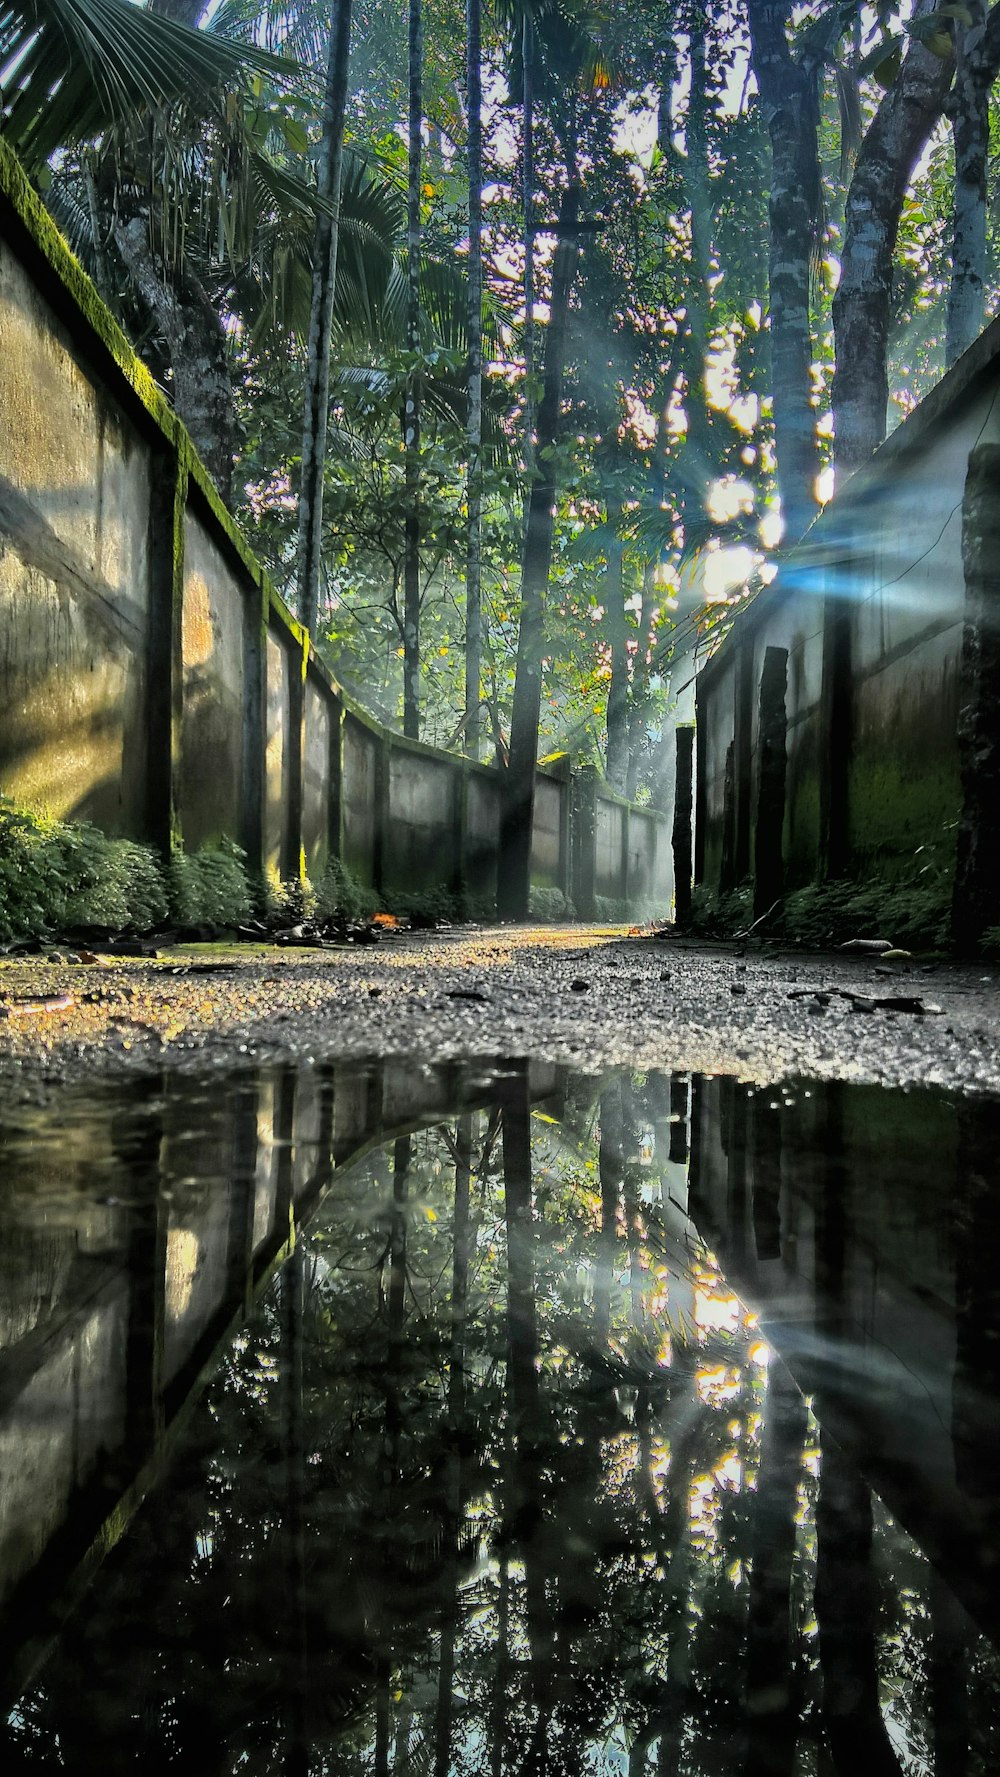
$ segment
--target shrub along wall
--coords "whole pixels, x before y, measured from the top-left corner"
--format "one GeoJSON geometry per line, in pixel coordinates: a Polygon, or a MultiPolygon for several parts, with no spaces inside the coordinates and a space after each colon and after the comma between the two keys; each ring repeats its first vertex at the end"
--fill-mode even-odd
{"type": "MultiPolygon", "coordinates": [[[[250,870],[278,880],[319,879],[341,864],[373,894],[394,897],[441,890],[485,908],[496,892],[500,781],[495,770],[388,732],[356,706],[335,682],[274,590],[219,498],[184,431],[0,143],[0,793],[64,822],[87,822],[120,840],[150,844],[164,856],[238,844],[250,870]]],[[[588,918],[605,901],[635,913],[669,908],[673,879],[665,818],[623,803],[597,783],[577,799],[567,770],[538,771],[532,865],[535,887],[588,918]]]]}

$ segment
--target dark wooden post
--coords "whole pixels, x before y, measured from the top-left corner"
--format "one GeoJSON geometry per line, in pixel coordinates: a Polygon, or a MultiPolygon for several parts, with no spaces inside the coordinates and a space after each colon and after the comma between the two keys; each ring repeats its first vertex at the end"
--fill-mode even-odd
{"type": "Polygon", "coordinates": [[[1000,924],[1000,696],[1000,445],[980,444],[970,456],[963,503],[962,549],[965,583],[965,616],[961,664],[958,732],[963,800],[959,826],[952,914],[952,937],[959,952],[975,955],[985,929],[1000,924]]]}
{"type": "Polygon", "coordinates": [[[853,734],[853,680],[852,612],[849,601],[841,594],[827,593],[824,606],[823,633],[823,663],[821,697],[822,736],[820,766],[820,815],[822,872],[826,881],[846,875],[850,862],[849,789],[853,734]]]}
{"type": "Polygon", "coordinates": [[[783,835],[786,787],[786,731],[787,649],[768,647],[765,652],[759,694],[757,811],[754,834],[754,916],[761,917],[784,895],[783,835]]]}
{"type": "Polygon", "coordinates": [[[734,717],[734,801],[735,807],[733,857],[732,866],[734,885],[745,881],[750,874],[751,852],[752,763],[751,740],[754,685],[754,653],[751,640],[745,640],[738,654],[736,666],[736,693],[734,717]]]}
{"type": "Polygon", "coordinates": [[[721,892],[726,892],[734,888],[738,880],[735,864],[736,828],[737,816],[736,793],[735,742],[730,742],[726,752],[724,776],[722,846],[719,887],[721,892]]]}
{"type": "Polygon", "coordinates": [[[693,724],[682,724],[675,729],[676,760],[674,806],[672,836],[675,896],[675,922],[679,927],[688,924],[691,912],[692,868],[692,830],[695,728],[693,724]]]}
{"type": "Polygon", "coordinates": [[[145,824],[148,841],[168,858],[173,844],[181,842],[181,811],[179,805],[183,687],[182,621],[184,586],[184,530],[188,482],[187,471],[176,452],[153,456],[149,518],[149,617],[147,639],[146,703],[147,785],[145,824]]]}

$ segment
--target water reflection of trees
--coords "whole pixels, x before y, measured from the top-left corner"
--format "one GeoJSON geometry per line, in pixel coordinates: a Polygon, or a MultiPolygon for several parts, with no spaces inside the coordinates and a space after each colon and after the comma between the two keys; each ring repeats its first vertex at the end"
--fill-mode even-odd
{"type": "MultiPolygon", "coordinates": [[[[996,1679],[927,1566],[872,1498],[848,1456],[823,1439],[803,1400],[686,1221],[681,1196],[689,1152],[687,1080],[626,1075],[549,1107],[532,1106],[525,1074],[509,1070],[491,1108],[409,1138],[335,1179],[316,1222],[212,1384],[170,1477],[105,1569],[94,1597],[7,1731],[8,1750],[22,1762],[70,1770],[327,1773],[565,1777],[616,1770],[640,1777],[932,1771],[941,1777],[990,1768],[969,1751],[968,1696],[946,1678],[975,1658],[988,1691],[996,1679]]],[[[777,1239],[778,1182],[765,1112],[732,1122],[737,1161],[753,1170],[756,1240],[777,1239]]]]}

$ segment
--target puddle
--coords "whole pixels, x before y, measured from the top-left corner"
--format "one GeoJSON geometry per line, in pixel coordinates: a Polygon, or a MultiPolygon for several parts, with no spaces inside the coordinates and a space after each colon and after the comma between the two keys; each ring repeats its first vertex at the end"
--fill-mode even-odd
{"type": "Polygon", "coordinates": [[[602,1079],[534,1065],[422,1068],[393,1063],[70,1090],[0,1121],[0,1741],[5,1771],[256,1773],[675,1777],[912,1774],[970,1777],[993,1771],[1000,1704],[997,1457],[1000,1452],[999,1105],[932,1094],[798,1083],[762,1092],[724,1080],[621,1073],[602,1079]]]}

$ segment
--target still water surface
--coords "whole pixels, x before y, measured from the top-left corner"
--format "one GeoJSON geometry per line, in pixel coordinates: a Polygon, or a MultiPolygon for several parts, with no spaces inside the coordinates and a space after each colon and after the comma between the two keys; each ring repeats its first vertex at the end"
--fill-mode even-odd
{"type": "Polygon", "coordinates": [[[622,1073],[601,1079],[533,1065],[428,1069],[397,1063],[63,1091],[0,1121],[0,1749],[4,1772],[263,1774],[732,1777],[993,1773],[1000,1713],[997,1456],[1000,1451],[1000,1106],[805,1082],[760,1092],[726,1080],[622,1073]]]}

